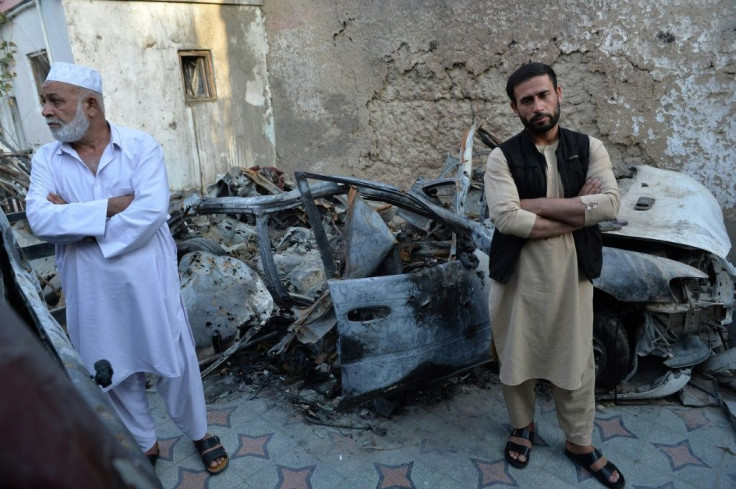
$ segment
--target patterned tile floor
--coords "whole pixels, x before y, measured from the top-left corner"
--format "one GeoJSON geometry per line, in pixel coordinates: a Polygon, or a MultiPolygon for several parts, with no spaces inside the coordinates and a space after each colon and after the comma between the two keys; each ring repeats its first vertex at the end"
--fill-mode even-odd
{"type": "MultiPolygon", "coordinates": [[[[300,411],[266,388],[254,398],[252,393],[235,393],[207,405],[211,432],[218,434],[231,456],[230,467],[218,476],[207,475],[192,445],[169,420],[156,393],[150,395],[157,422],[161,454],[156,470],[164,488],[331,489],[474,489],[511,487],[532,488],[603,488],[589,473],[576,467],[562,454],[564,439],[558,427],[552,400],[541,393],[537,402],[537,433],[529,467],[520,471],[505,463],[502,450],[510,429],[499,389],[461,385],[452,398],[428,405],[409,405],[389,419],[367,420],[355,428],[359,415],[352,416],[352,427],[327,426],[306,422],[300,411]],[[364,429],[371,424],[379,429],[364,429]]],[[[628,489],[736,489],[736,432],[720,407],[688,408],[673,402],[661,402],[638,405],[610,405],[598,407],[593,442],[625,473],[628,489]]]]}

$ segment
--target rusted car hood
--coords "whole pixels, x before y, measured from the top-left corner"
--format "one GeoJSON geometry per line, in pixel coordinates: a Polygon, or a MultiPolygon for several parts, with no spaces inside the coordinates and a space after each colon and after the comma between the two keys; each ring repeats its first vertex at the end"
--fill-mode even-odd
{"type": "Polygon", "coordinates": [[[664,242],[705,250],[725,259],[729,252],[731,245],[724,223],[720,206],[708,189],[691,177],[678,172],[654,168],[649,166],[636,166],[633,178],[625,178],[618,181],[622,196],[618,218],[629,222],[619,230],[607,232],[607,234],[664,242]],[[636,205],[641,197],[655,198],[654,203],[648,210],[635,210],[636,205]]]}

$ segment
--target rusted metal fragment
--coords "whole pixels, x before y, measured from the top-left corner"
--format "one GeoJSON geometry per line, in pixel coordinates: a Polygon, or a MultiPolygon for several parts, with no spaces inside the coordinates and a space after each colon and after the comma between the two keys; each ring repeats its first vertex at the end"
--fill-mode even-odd
{"type": "Polygon", "coordinates": [[[707,274],[691,266],[666,258],[617,248],[603,247],[603,265],[600,277],[593,281],[595,287],[607,293],[622,302],[676,302],[670,287],[670,282],[677,278],[708,278],[707,274]]]}
{"type": "Polygon", "coordinates": [[[343,395],[339,407],[344,408],[387,393],[431,380],[435,380],[489,361],[491,332],[487,304],[488,282],[483,272],[466,268],[459,262],[448,262],[413,274],[328,281],[337,317],[339,337],[338,352],[340,360],[343,395]]]}
{"type": "Polygon", "coordinates": [[[313,305],[300,313],[298,318],[289,329],[294,332],[297,339],[303,343],[316,343],[336,325],[336,318],[330,294],[323,294],[313,305]]]}

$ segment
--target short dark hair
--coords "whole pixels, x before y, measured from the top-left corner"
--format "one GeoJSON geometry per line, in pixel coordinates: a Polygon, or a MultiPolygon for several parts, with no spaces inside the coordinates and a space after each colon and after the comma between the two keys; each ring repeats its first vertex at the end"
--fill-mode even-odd
{"type": "Polygon", "coordinates": [[[512,102],[516,102],[514,94],[514,90],[516,86],[534,77],[548,75],[552,83],[555,90],[557,89],[557,76],[553,69],[548,65],[538,62],[531,62],[524,64],[511,74],[507,81],[506,90],[508,96],[512,102]]]}

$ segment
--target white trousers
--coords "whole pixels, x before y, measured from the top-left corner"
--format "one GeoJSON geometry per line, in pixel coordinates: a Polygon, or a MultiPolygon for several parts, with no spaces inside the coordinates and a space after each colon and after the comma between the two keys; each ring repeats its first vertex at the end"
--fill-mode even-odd
{"type": "MultiPolygon", "coordinates": [[[[195,349],[188,335],[182,334],[179,341],[179,350],[184,366],[181,377],[159,378],[157,384],[157,390],[164,402],[169,415],[179,429],[192,440],[201,440],[207,434],[207,415],[202,380],[195,349]]],[[[150,409],[145,385],[146,379],[145,373],[138,372],[129,376],[116,386],[107,391],[108,398],[125,426],[131,433],[140,447],[144,452],[153,447],[157,440],[154,421],[150,409]]]]}

